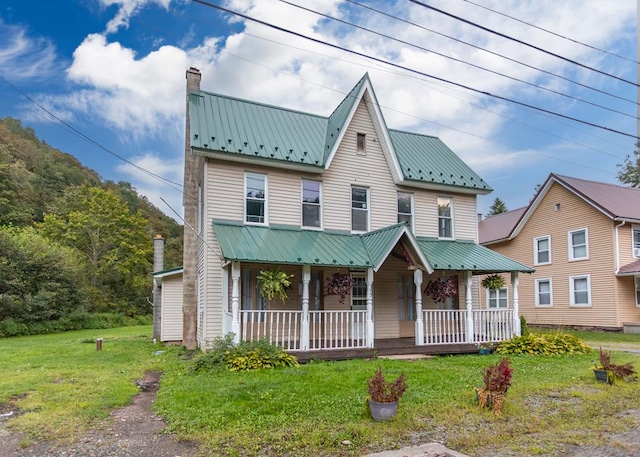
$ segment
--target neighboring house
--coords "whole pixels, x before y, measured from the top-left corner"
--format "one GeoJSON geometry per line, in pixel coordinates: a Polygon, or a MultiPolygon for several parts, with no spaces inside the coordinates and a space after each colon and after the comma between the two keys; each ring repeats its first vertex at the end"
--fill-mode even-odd
{"type": "MultiPolygon", "coordinates": [[[[532,324],[578,326],[622,329],[625,323],[640,323],[640,189],[550,174],[544,184],[527,207],[489,217],[479,223],[479,235],[480,243],[502,254],[534,267],[536,272],[520,281],[520,311],[532,324]]],[[[507,295],[506,290],[498,293],[507,295]]]]}
{"type": "Polygon", "coordinates": [[[199,70],[187,71],[187,113],[185,171],[185,252],[183,278],[184,343],[206,348],[214,338],[233,332],[236,340],[265,337],[291,351],[323,351],[374,348],[402,337],[413,346],[464,344],[505,339],[518,332],[517,293],[518,273],[533,270],[477,244],[476,196],[489,193],[492,189],[438,138],[387,129],[368,75],[363,77],[329,117],[322,116],[201,91],[199,70]],[[506,271],[513,277],[513,298],[509,309],[488,310],[472,299],[472,275],[506,271]],[[261,270],[276,267],[292,276],[293,285],[285,302],[266,303],[260,294],[257,276],[261,270]],[[429,281],[452,277],[458,292],[441,304],[422,293],[429,281]],[[322,292],[335,274],[354,283],[344,300],[322,292]]]}

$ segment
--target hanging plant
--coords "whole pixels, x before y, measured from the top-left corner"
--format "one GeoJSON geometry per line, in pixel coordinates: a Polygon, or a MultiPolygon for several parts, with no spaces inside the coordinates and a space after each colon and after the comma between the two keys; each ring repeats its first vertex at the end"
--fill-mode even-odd
{"type": "Polygon", "coordinates": [[[458,293],[458,282],[456,276],[452,276],[446,279],[440,278],[429,281],[424,290],[424,293],[438,303],[444,303],[449,297],[454,296],[458,293]]]}
{"type": "Polygon", "coordinates": [[[337,273],[333,274],[331,278],[326,281],[328,281],[324,288],[324,295],[338,295],[340,304],[344,303],[346,297],[351,291],[354,281],[353,277],[349,274],[337,273]]]}
{"type": "Polygon", "coordinates": [[[490,289],[492,290],[497,289],[501,289],[505,286],[504,278],[499,274],[491,274],[493,275],[486,276],[481,282],[482,287],[486,289],[490,289]]]}
{"type": "Polygon", "coordinates": [[[270,303],[274,298],[280,300],[284,303],[288,297],[286,291],[290,288],[291,284],[290,278],[294,275],[289,275],[276,267],[274,268],[260,271],[257,277],[261,294],[263,298],[267,299],[270,309],[270,303]]]}

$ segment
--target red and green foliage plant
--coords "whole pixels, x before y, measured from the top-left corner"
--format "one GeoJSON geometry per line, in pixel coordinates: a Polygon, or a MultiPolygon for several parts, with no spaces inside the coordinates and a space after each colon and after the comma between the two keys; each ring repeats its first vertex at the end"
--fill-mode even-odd
{"type": "Polygon", "coordinates": [[[456,276],[452,276],[446,279],[440,278],[429,281],[424,290],[424,293],[438,303],[443,303],[450,297],[456,295],[458,292],[458,282],[456,276]]]}
{"type": "Polygon", "coordinates": [[[595,365],[594,369],[607,371],[607,379],[610,384],[614,383],[616,379],[623,379],[636,374],[633,364],[630,362],[623,364],[618,364],[611,362],[611,352],[604,350],[600,346],[599,357],[599,365],[595,365]]]}
{"type": "Polygon", "coordinates": [[[339,272],[333,274],[324,288],[324,295],[338,295],[340,304],[344,303],[346,297],[351,291],[354,281],[353,277],[349,274],[339,273],[339,272]]]}
{"type": "Polygon", "coordinates": [[[406,378],[403,372],[393,381],[387,381],[380,367],[379,367],[375,374],[368,380],[368,390],[370,398],[372,401],[380,403],[389,403],[398,401],[406,391],[407,387],[406,378]]]}
{"type": "Polygon", "coordinates": [[[508,359],[502,358],[498,363],[488,366],[485,370],[483,378],[483,387],[475,389],[478,395],[479,407],[482,408],[488,406],[492,407],[496,415],[501,415],[504,399],[511,382],[513,370],[508,359]]]}

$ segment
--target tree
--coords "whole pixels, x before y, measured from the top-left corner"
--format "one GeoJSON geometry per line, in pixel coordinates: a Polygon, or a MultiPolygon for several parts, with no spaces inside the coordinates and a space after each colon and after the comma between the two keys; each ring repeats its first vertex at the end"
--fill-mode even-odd
{"type": "Polygon", "coordinates": [[[627,155],[623,164],[617,164],[618,172],[616,177],[621,183],[633,186],[634,187],[640,187],[640,140],[636,144],[636,148],[633,153],[634,159],[627,155]]]}
{"type": "Polygon", "coordinates": [[[492,205],[491,204],[490,210],[487,216],[497,215],[498,214],[503,213],[508,211],[506,205],[500,198],[496,197],[492,205]]]}

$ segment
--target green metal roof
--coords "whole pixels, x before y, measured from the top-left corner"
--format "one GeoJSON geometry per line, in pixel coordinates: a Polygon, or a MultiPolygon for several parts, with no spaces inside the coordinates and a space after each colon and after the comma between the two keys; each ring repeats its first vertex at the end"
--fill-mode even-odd
{"type": "Polygon", "coordinates": [[[480,273],[517,272],[534,273],[533,269],[491,250],[472,241],[462,240],[446,240],[418,237],[417,241],[422,250],[431,263],[435,270],[444,270],[471,271],[480,273]]]}
{"type": "Polygon", "coordinates": [[[424,256],[417,243],[415,238],[409,229],[408,224],[403,222],[385,228],[359,235],[367,250],[370,256],[372,264],[376,266],[376,271],[382,265],[392,250],[404,235],[406,236],[408,241],[420,257],[419,264],[431,272],[433,271],[429,262],[424,256]]]}

